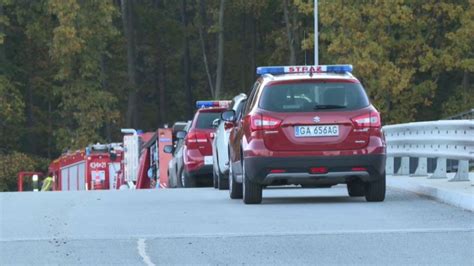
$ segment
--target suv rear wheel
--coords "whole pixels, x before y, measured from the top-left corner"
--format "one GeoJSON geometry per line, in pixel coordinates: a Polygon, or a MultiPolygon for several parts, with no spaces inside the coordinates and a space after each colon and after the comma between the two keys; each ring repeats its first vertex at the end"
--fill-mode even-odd
{"type": "Polygon", "coordinates": [[[365,190],[364,183],[359,180],[354,180],[348,183],[347,182],[347,187],[348,193],[350,197],[361,197],[365,195],[365,190]]]}
{"type": "Polygon", "coordinates": [[[260,204],[262,200],[262,185],[253,182],[246,176],[245,165],[245,160],[242,159],[243,163],[242,167],[243,183],[243,200],[245,204],[260,204]]]}
{"type": "Polygon", "coordinates": [[[234,175],[232,170],[232,166],[230,164],[229,169],[229,178],[228,176],[229,184],[229,194],[231,199],[240,199],[243,197],[242,184],[235,182],[235,180],[234,175]]]}
{"type": "Polygon", "coordinates": [[[371,182],[367,182],[365,185],[365,193],[366,201],[371,202],[379,202],[384,201],[386,189],[386,177],[385,172],[375,181],[371,182]]]}

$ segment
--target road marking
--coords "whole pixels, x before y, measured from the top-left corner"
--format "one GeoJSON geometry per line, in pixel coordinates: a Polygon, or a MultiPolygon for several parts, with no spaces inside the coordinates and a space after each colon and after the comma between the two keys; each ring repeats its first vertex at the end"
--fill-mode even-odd
{"type": "Polygon", "coordinates": [[[146,250],[146,243],[144,238],[140,238],[137,242],[137,248],[138,252],[142,259],[144,263],[148,266],[155,266],[155,265],[151,260],[149,256],[147,255],[146,250]]]}
{"type": "MultiPolygon", "coordinates": [[[[330,235],[363,234],[395,234],[440,233],[474,233],[474,228],[470,227],[459,227],[457,228],[422,228],[400,229],[378,229],[344,230],[305,231],[287,232],[243,232],[231,233],[227,232],[219,233],[185,234],[187,233],[175,234],[146,234],[136,235],[132,238],[141,237],[145,242],[145,238],[150,239],[161,239],[184,238],[210,238],[255,237],[267,237],[290,236],[307,236],[330,235]]],[[[62,238],[69,241],[82,240],[104,240],[127,239],[131,239],[131,237],[127,235],[123,235],[105,236],[101,237],[96,235],[83,235],[79,236],[65,237],[62,238]]],[[[6,238],[0,239],[0,242],[25,241],[47,241],[53,239],[50,237],[33,237],[29,238],[6,238]]]]}
{"type": "Polygon", "coordinates": [[[317,231],[285,232],[256,232],[234,233],[227,233],[193,234],[176,234],[150,235],[145,237],[152,239],[163,239],[186,238],[231,238],[254,237],[271,237],[304,236],[334,235],[372,234],[414,234],[419,233],[423,234],[428,233],[453,233],[457,232],[468,233],[474,233],[474,228],[415,228],[413,229],[379,229],[371,230],[373,229],[363,230],[337,230],[317,231]]]}

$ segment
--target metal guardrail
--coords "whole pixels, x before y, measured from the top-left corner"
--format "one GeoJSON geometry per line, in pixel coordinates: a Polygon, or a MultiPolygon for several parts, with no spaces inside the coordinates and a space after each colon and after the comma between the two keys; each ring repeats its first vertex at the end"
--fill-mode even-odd
{"type": "Polygon", "coordinates": [[[439,120],[441,121],[418,122],[394,125],[384,126],[383,130],[385,134],[387,145],[387,157],[386,170],[387,174],[396,175],[410,175],[410,158],[418,158],[418,165],[415,171],[411,176],[426,176],[430,178],[447,178],[447,160],[459,160],[455,177],[448,181],[469,181],[469,161],[474,159],[474,120],[439,120]],[[429,177],[427,164],[428,158],[436,158],[436,167],[433,173],[429,177]],[[394,160],[400,156],[401,160],[400,166],[396,172],[394,160]]]}

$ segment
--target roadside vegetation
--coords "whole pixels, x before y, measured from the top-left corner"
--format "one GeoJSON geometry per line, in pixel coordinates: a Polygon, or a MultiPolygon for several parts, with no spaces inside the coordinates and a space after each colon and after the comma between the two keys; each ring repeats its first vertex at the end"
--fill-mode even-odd
{"type": "MultiPolygon", "coordinates": [[[[90,143],[120,141],[120,127],[130,127],[152,131],[164,124],[192,118],[195,99],[227,99],[241,92],[247,93],[255,78],[255,67],[263,65],[313,64],[313,1],[305,0],[144,0],[140,1],[124,0],[0,0],[0,169],[0,190],[14,189],[17,170],[33,170],[35,164],[38,170],[62,152],[82,148],[90,143]],[[16,169],[8,164],[13,161],[20,163],[16,169]]],[[[320,0],[320,64],[353,64],[355,76],[359,77],[382,115],[385,124],[439,119],[473,107],[474,91],[472,80],[474,69],[474,0],[440,1],[340,1],[320,0]]]]}

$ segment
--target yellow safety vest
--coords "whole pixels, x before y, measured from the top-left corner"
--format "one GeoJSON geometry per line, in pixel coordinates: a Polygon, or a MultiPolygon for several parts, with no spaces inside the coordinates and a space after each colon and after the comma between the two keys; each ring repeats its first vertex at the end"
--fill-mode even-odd
{"type": "Polygon", "coordinates": [[[52,187],[53,178],[52,177],[48,177],[43,180],[43,184],[41,190],[42,191],[50,191],[52,187]]]}

